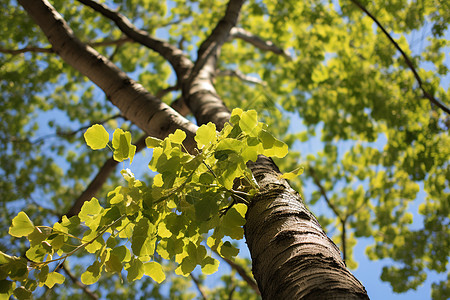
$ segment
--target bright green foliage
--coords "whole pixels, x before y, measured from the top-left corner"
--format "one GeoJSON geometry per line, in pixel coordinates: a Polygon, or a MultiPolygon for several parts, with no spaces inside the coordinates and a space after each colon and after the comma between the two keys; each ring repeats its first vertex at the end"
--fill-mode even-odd
{"type": "MultiPolygon", "coordinates": [[[[257,155],[271,151],[275,156],[282,157],[286,145],[269,134],[264,124],[257,121],[257,112],[237,109],[232,112],[231,123],[227,123],[221,132],[216,132],[216,127],[210,123],[200,127],[195,138],[198,144],[198,154],[194,155],[184,152],[182,144],[187,135],[179,129],[162,141],[148,137],[146,143],[154,152],[148,167],[157,172],[152,187],[148,187],[141,181],[136,179],[128,168],[121,173],[128,186],[119,186],[108,193],[109,205],[103,208],[96,197],[84,203],[79,214],[70,218],[64,217],[52,227],[34,226],[25,213],[21,211],[13,220],[9,233],[17,237],[27,236],[31,244],[25,256],[32,262],[29,266],[35,270],[37,284],[51,287],[64,282],[64,276],[54,271],[50,272],[49,264],[55,261],[62,261],[82,250],[96,255],[94,261],[81,276],[81,281],[88,285],[96,283],[104,272],[119,273],[126,269],[128,282],[138,280],[147,275],[160,284],[166,277],[161,264],[154,260],[156,256],[174,260],[178,265],[174,273],[187,276],[199,265],[204,275],[216,273],[220,262],[210,256],[203,242],[207,238],[209,246],[228,259],[235,257],[240,251],[228,242],[221,241],[226,236],[235,239],[243,239],[247,198],[259,190],[246,164],[250,159],[256,160],[257,155]],[[75,237],[80,229],[80,225],[84,225],[82,237],[75,237]],[[235,187],[234,182],[242,183],[235,187]],[[212,230],[212,235],[206,238],[212,230]]],[[[27,263],[21,258],[14,258],[2,253],[2,277],[21,282],[24,287],[33,279],[28,277],[27,263]],[[24,267],[16,266],[20,262],[24,267]]],[[[131,142],[130,133],[117,128],[113,137],[114,158],[119,161],[133,156],[135,149],[131,142]]],[[[101,149],[98,139],[103,139],[101,145],[106,146],[102,125],[94,125],[87,130],[86,141],[94,149],[101,149]]]]}

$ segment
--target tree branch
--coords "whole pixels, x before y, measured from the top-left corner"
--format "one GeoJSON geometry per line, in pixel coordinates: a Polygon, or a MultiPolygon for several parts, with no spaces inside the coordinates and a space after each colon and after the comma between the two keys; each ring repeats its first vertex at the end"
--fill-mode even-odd
{"type": "Polygon", "coordinates": [[[124,16],[118,12],[114,11],[107,6],[96,2],[92,0],[78,0],[78,1],[100,13],[114,22],[123,33],[130,38],[135,41],[155,51],[166,59],[171,64],[179,79],[182,78],[191,67],[192,63],[182,51],[169,43],[153,37],[147,32],[136,27],[124,16]]]}
{"type": "Polygon", "coordinates": [[[253,278],[248,275],[246,270],[244,268],[233,261],[227,258],[223,257],[215,251],[215,253],[225,261],[233,269],[238,273],[241,277],[249,286],[251,288],[259,295],[261,295],[260,291],[256,282],[253,278]]]}
{"type": "Polygon", "coordinates": [[[200,71],[206,63],[208,59],[211,55],[215,55],[228,38],[230,31],[237,23],[241,8],[244,1],[242,0],[229,0],[226,11],[224,16],[218,23],[206,40],[201,44],[198,50],[197,60],[196,61],[191,74],[190,75],[191,79],[195,78],[200,71]]]}
{"type": "Polygon", "coordinates": [[[66,263],[62,263],[62,268],[64,271],[72,281],[74,284],[81,288],[86,295],[90,298],[94,300],[95,300],[99,299],[97,295],[92,292],[89,288],[78,280],[70,271],[66,265],[66,263]]]}
{"type": "MultiPolygon", "coordinates": [[[[32,46],[28,46],[23,48],[17,49],[7,49],[0,47],[0,53],[2,53],[16,55],[28,52],[45,53],[54,53],[54,51],[52,47],[45,48],[32,46]]],[[[87,42],[86,44],[93,47],[105,46],[116,45],[121,45],[127,42],[132,42],[133,40],[127,37],[125,37],[115,40],[105,40],[97,42],[87,42]]]]}
{"type": "Polygon", "coordinates": [[[218,76],[232,76],[237,78],[243,81],[248,83],[262,85],[262,86],[266,86],[266,83],[263,81],[255,77],[249,76],[236,69],[237,70],[231,70],[228,69],[224,70],[220,70],[215,74],[218,76]]]}
{"type": "Polygon", "coordinates": [[[0,47],[0,53],[15,55],[21,54],[29,52],[44,53],[54,53],[53,49],[51,48],[45,48],[30,46],[28,46],[23,48],[17,49],[8,49],[0,47]]]}
{"type": "Polygon", "coordinates": [[[328,197],[324,188],[320,182],[320,180],[318,179],[314,169],[310,164],[309,169],[310,173],[313,178],[314,183],[316,184],[325,200],[327,204],[332,210],[337,217],[338,217],[341,222],[343,222],[343,219],[340,214],[338,210],[328,197]]]}
{"type": "Polygon", "coordinates": [[[437,106],[441,109],[448,114],[450,114],[450,109],[438,100],[424,88],[422,80],[408,56],[377,19],[377,18],[368,11],[359,1],[355,0],[350,0],[371,18],[388,38],[395,47],[401,54],[405,61],[407,65],[413,73],[415,78],[418,83],[419,87],[422,91],[424,95],[424,97],[428,99],[431,103],[437,106]]]}
{"type": "Polygon", "coordinates": [[[230,39],[234,38],[238,38],[249,43],[259,49],[266,51],[270,51],[276,54],[282,55],[284,57],[289,60],[293,60],[292,59],[291,55],[286,51],[276,45],[271,41],[265,40],[258,36],[253,34],[250,32],[242,28],[235,27],[230,30],[230,39]]]}
{"type": "Polygon", "coordinates": [[[202,299],[206,300],[207,298],[202,286],[201,285],[199,281],[193,274],[194,273],[190,273],[190,276],[194,282],[198,290],[202,297],[202,299]]]}
{"type": "Polygon", "coordinates": [[[179,114],[174,110],[149,93],[140,85],[131,79],[113,63],[89,46],[85,45],[77,39],[64,20],[46,0],[19,0],[19,2],[44,32],[56,53],[67,63],[86,76],[103,90],[111,102],[121,111],[125,118],[129,119],[149,135],[163,139],[170,133],[178,129],[185,131],[188,137],[185,146],[189,151],[194,151],[196,146],[194,138],[197,127],[179,114]]]}

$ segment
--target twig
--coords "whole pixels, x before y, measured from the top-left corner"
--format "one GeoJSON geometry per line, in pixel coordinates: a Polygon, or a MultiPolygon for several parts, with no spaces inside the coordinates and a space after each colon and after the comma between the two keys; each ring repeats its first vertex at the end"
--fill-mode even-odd
{"type": "Polygon", "coordinates": [[[241,28],[233,27],[230,32],[230,38],[238,38],[249,43],[259,49],[266,51],[270,51],[276,54],[282,55],[284,57],[289,60],[293,60],[289,53],[276,45],[271,41],[265,40],[258,36],[253,34],[245,29],[241,28]]]}
{"type": "Polygon", "coordinates": [[[320,181],[317,177],[314,168],[310,165],[309,167],[310,173],[313,178],[314,183],[316,184],[325,200],[327,204],[332,210],[337,217],[338,217],[341,222],[343,222],[343,219],[340,214],[338,210],[328,197],[324,188],[320,182],[320,181]]]}
{"type": "MultiPolygon", "coordinates": [[[[29,52],[44,53],[54,53],[54,51],[52,47],[45,48],[33,46],[28,46],[23,48],[17,49],[8,49],[0,47],[0,53],[2,53],[16,55],[29,52]]],[[[86,44],[93,47],[104,46],[117,45],[121,45],[127,42],[133,42],[133,40],[127,37],[125,37],[115,40],[107,40],[96,42],[87,42],[86,44]]]]}
{"type": "Polygon", "coordinates": [[[407,65],[413,73],[415,78],[419,85],[419,86],[423,93],[425,98],[429,99],[429,101],[440,108],[449,115],[450,113],[450,109],[443,104],[439,101],[423,87],[423,83],[421,78],[417,72],[413,64],[406,53],[403,50],[387,31],[377,19],[377,18],[368,11],[359,1],[355,0],[350,0],[370,17],[377,25],[388,38],[395,47],[401,54],[405,61],[407,65]]]}
{"type": "Polygon", "coordinates": [[[228,264],[233,269],[234,269],[249,286],[251,288],[259,295],[261,295],[257,284],[255,280],[247,274],[247,272],[244,268],[233,261],[227,258],[223,257],[217,252],[213,250],[216,254],[228,264]]]}
{"type": "Polygon", "coordinates": [[[62,268],[72,281],[72,282],[82,289],[84,293],[92,299],[95,300],[99,299],[97,295],[92,292],[89,288],[78,280],[70,271],[67,267],[65,263],[63,263],[62,266],[62,268]]]}
{"type": "Polygon", "coordinates": [[[243,81],[248,83],[262,85],[262,86],[266,86],[266,83],[263,81],[255,77],[249,76],[245,74],[238,70],[232,70],[226,69],[228,70],[219,70],[216,75],[219,76],[232,76],[237,78],[243,81]]]}
{"type": "Polygon", "coordinates": [[[203,300],[206,300],[207,298],[205,292],[202,287],[200,282],[199,281],[193,274],[194,273],[190,273],[190,276],[194,282],[198,290],[201,295],[203,300]]]}

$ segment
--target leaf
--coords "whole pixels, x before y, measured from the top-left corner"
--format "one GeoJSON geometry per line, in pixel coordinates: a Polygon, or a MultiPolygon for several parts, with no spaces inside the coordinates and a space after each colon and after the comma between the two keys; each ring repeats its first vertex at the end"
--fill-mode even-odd
{"type": "Polygon", "coordinates": [[[47,287],[51,288],[56,284],[62,284],[65,280],[64,274],[63,276],[62,274],[56,272],[52,272],[48,274],[46,279],[45,284],[47,287]]]}
{"type": "Polygon", "coordinates": [[[31,299],[32,294],[31,291],[30,291],[26,289],[22,286],[21,286],[17,288],[13,291],[14,295],[15,296],[20,300],[31,299]]]}
{"type": "Polygon", "coordinates": [[[13,294],[15,283],[9,280],[0,280],[0,300],[7,300],[9,299],[11,294],[13,294]]]}
{"type": "Polygon", "coordinates": [[[131,133],[127,131],[123,131],[123,130],[119,128],[114,131],[113,138],[114,157],[115,160],[121,162],[126,159],[130,157],[130,162],[132,162],[136,150],[136,146],[132,145],[131,142],[131,133]]]}
{"type": "Polygon", "coordinates": [[[216,138],[216,125],[210,122],[207,124],[205,124],[199,127],[196,133],[195,140],[197,143],[197,147],[198,149],[202,149],[212,143],[216,138]]]}
{"type": "Polygon", "coordinates": [[[184,140],[186,137],[186,133],[183,131],[179,129],[177,129],[173,134],[169,134],[168,139],[171,142],[177,144],[181,144],[184,140]]]}
{"type": "Polygon", "coordinates": [[[162,267],[159,263],[155,262],[148,262],[144,264],[144,274],[150,277],[158,283],[160,283],[165,280],[166,277],[164,272],[163,271],[162,267]]]}
{"type": "Polygon", "coordinates": [[[147,148],[153,148],[161,146],[161,145],[163,141],[157,138],[151,137],[147,137],[145,141],[146,143],[147,148]]]}
{"type": "Polygon", "coordinates": [[[102,125],[96,124],[88,128],[84,134],[84,136],[86,143],[91,149],[96,150],[105,148],[109,140],[109,135],[108,133],[102,125]]]}
{"type": "Polygon", "coordinates": [[[81,222],[85,222],[86,226],[87,226],[93,230],[96,230],[99,224],[100,224],[101,218],[98,217],[103,211],[104,210],[100,205],[98,201],[94,196],[91,200],[84,203],[78,216],[79,216],[81,222]]]}
{"type": "Polygon", "coordinates": [[[202,267],[202,273],[206,275],[209,275],[215,273],[218,269],[219,265],[219,261],[209,256],[205,257],[201,265],[202,267]]]}
{"type": "Polygon", "coordinates": [[[93,264],[89,266],[85,272],[81,275],[81,280],[83,284],[89,285],[93,284],[98,281],[101,275],[102,271],[102,266],[100,262],[96,260],[93,264]]]}
{"type": "Polygon", "coordinates": [[[33,224],[29,218],[25,213],[21,211],[18,214],[12,221],[12,225],[9,229],[8,233],[13,236],[18,237],[27,236],[33,232],[35,228],[34,224],[33,224]]]}
{"type": "Polygon", "coordinates": [[[240,117],[239,124],[239,126],[243,132],[249,134],[249,135],[253,135],[254,131],[258,124],[257,116],[257,112],[254,110],[248,110],[250,111],[243,112],[240,117]]]}
{"type": "Polygon", "coordinates": [[[220,254],[224,257],[230,259],[235,256],[238,255],[239,251],[239,249],[238,249],[232,245],[229,241],[227,241],[223,243],[223,244],[220,248],[220,254]]]}
{"type": "Polygon", "coordinates": [[[133,258],[128,268],[126,269],[128,273],[127,276],[128,281],[133,281],[141,279],[144,274],[144,266],[142,262],[138,259],[137,258],[133,258]]]}
{"type": "Polygon", "coordinates": [[[305,167],[301,166],[290,172],[286,173],[285,173],[279,177],[289,180],[290,180],[300,175],[304,172],[304,168],[305,167]]]}
{"type": "Polygon", "coordinates": [[[263,154],[270,157],[276,157],[283,158],[288,152],[288,148],[286,144],[280,141],[275,138],[267,131],[263,129],[259,134],[258,137],[262,143],[264,150],[263,154]]]}
{"type": "Polygon", "coordinates": [[[245,212],[247,208],[244,204],[236,204],[227,212],[223,218],[223,227],[224,233],[232,238],[237,239],[242,239],[244,231],[242,227],[245,223],[245,212]]]}

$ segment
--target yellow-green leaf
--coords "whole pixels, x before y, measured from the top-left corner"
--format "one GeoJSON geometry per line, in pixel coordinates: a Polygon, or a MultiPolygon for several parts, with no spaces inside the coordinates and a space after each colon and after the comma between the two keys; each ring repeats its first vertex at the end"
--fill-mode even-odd
{"type": "Polygon", "coordinates": [[[91,149],[96,150],[105,148],[109,140],[109,135],[108,133],[102,125],[96,124],[86,129],[88,130],[84,133],[84,137],[87,144],[91,149]]]}
{"type": "Polygon", "coordinates": [[[154,280],[158,283],[161,283],[165,278],[166,277],[163,271],[162,267],[159,263],[155,262],[149,262],[144,264],[144,274],[151,277],[154,280]]]}
{"type": "Polygon", "coordinates": [[[9,229],[9,234],[13,236],[18,237],[26,236],[32,233],[35,229],[34,225],[27,215],[23,212],[22,211],[18,213],[18,214],[12,221],[12,225],[9,229]]]}
{"type": "Polygon", "coordinates": [[[290,180],[300,175],[304,172],[304,167],[302,166],[303,167],[299,167],[292,171],[287,173],[285,173],[280,177],[282,178],[290,180]]]}
{"type": "Polygon", "coordinates": [[[61,274],[56,272],[52,272],[47,275],[47,278],[44,284],[48,287],[51,288],[56,284],[62,284],[65,280],[65,279],[64,275],[61,274]]]}

